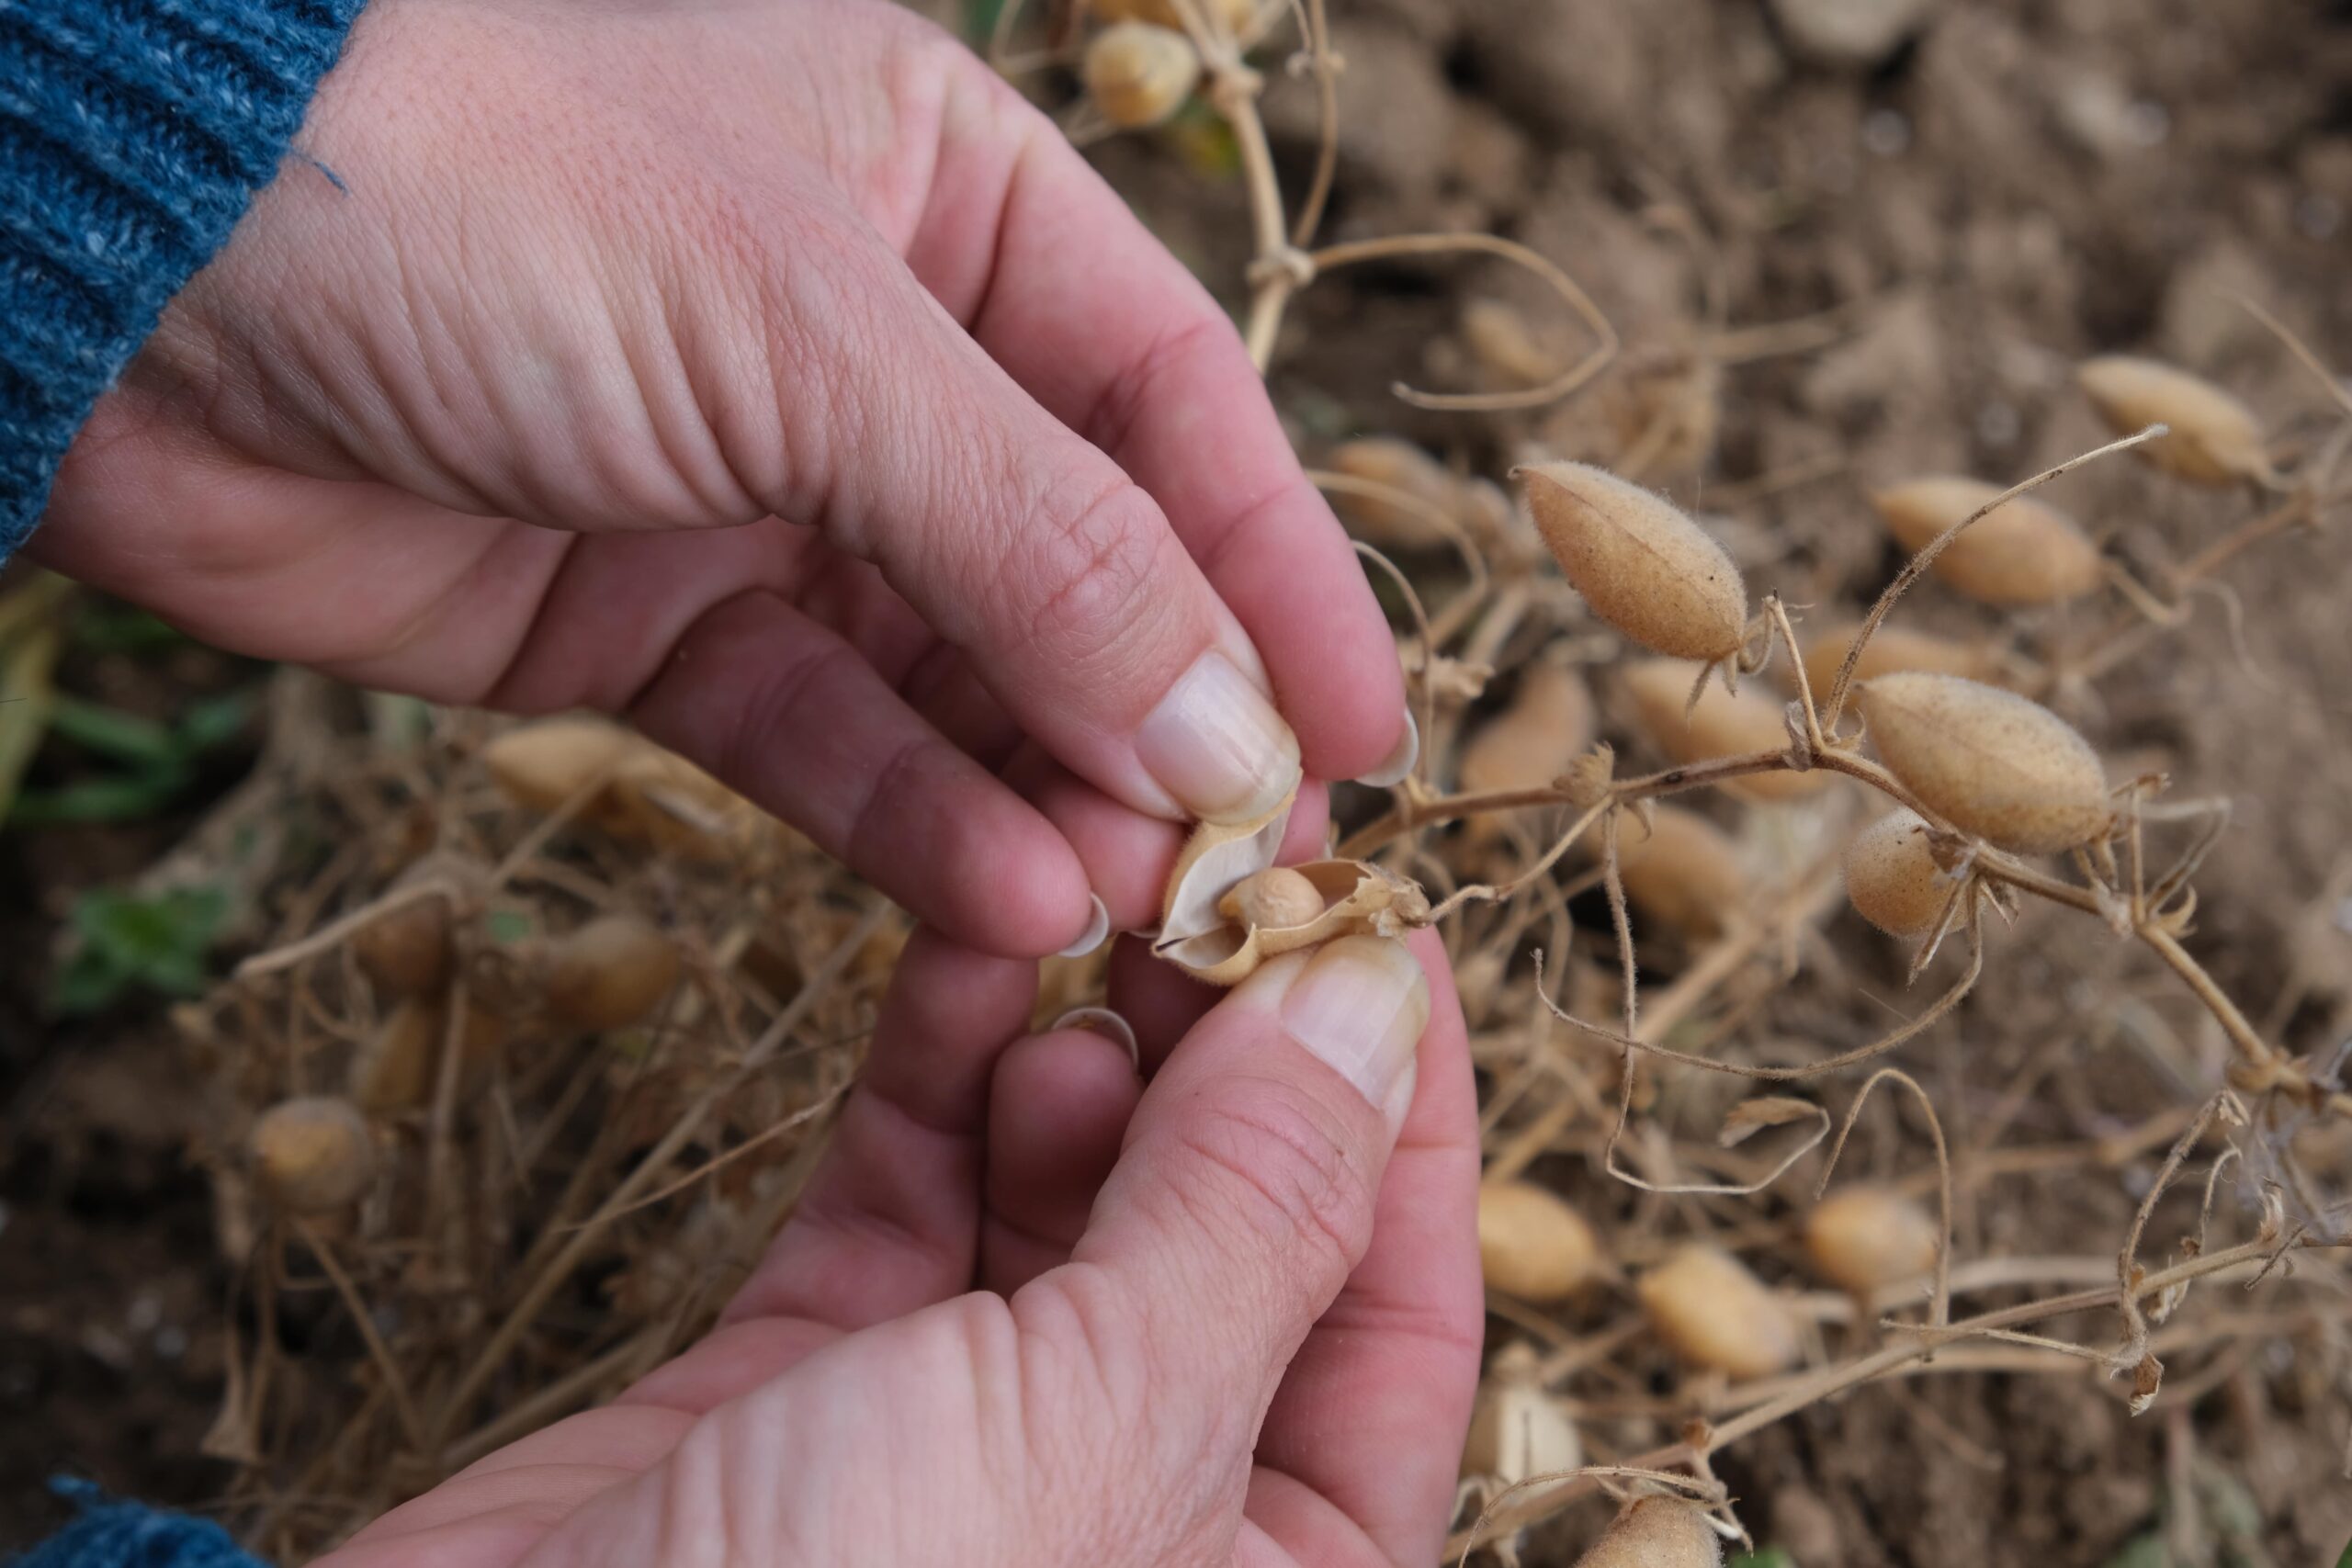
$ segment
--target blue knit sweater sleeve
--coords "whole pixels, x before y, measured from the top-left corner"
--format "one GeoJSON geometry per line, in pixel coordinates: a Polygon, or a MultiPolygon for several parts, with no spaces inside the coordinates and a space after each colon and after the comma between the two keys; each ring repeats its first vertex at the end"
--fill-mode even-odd
{"type": "Polygon", "coordinates": [[[80,1517],[58,1534],[21,1557],[0,1554],[0,1568],[266,1568],[262,1562],[241,1551],[220,1526],[209,1520],[153,1510],[135,1503],[109,1500],[87,1482],[62,1479],[51,1483],[52,1489],[79,1506],[80,1517]]]}
{"type": "Polygon", "coordinates": [[[0,559],[24,541],[40,514],[54,471],[88,411],[153,330],[164,304],[220,247],[256,191],[272,178],[318,82],[334,62],[361,0],[0,0],[0,559]]]}

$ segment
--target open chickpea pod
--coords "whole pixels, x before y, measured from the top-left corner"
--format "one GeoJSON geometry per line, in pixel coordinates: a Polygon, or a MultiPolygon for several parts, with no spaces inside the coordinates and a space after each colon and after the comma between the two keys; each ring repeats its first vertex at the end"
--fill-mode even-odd
{"type": "Polygon", "coordinates": [[[1196,978],[1221,987],[1237,985],[1270,958],[1344,936],[1367,934],[1396,938],[1413,927],[1429,923],[1430,906],[1419,886],[1369,862],[1329,859],[1284,868],[1274,864],[1292,807],[1289,801],[1256,822],[1227,826],[1209,824],[1197,828],[1179,857],[1164,896],[1162,930],[1153,951],[1196,978]]]}

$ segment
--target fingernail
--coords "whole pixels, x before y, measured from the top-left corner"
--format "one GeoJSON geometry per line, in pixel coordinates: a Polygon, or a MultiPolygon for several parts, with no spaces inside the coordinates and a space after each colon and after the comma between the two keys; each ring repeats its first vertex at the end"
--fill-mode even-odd
{"type": "Polygon", "coordinates": [[[1372,1104],[1394,1115],[1391,1099],[1413,1057],[1430,1010],[1430,992],[1419,964],[1402,943],[1380,937],[1354,936],[1329,942],[1312,959],[1292,983],[1282,1002],[1281,1014],[1286,1031],[1306,1049],[1354,1085],[1372,1104]]]}
{"type": "Polygon", "coordinates": [[[1417,1086],[1418,1071],[1418,1055],[1409,1055],[1407,1060],[1405,1070],[1391,1089],[1384,1107],[1384,1112],[1392,1138],[1399,1134],[1409,1114],[1417,1086]]]}
{"type": "Polygon", "coordinates": [[[1099,897],[1090,894],[1091,916],[1088,923],[1080,936],[1058,953],[1060,957],[1074,958],[1086,956],[1100,947],[1109,935],[1110,920],[1106,906],[1099,897]]]}
{"type": "Polygon", "coordinates": [[[1140,1071],[1139,1045],[1132,1027],[1119,1012],[1102,1007],[1080,1007],[1068,1011],[1056,1020],[1046,1032],[1054,1032],[1068,1029],[1082,1029],[1103,1035],[1123,1046],[1134,1066],[1140,1071]]]}
{"type": "Polygon", "coordinates": [[[1397,743],[1379,766],[1356,781],[1371,787],[1386,788],[1397,784],[1412,773],[1418,761],[1420,749],[1420,737],[1418,724],[1408,705],[1405,712],[1403,732],[1397,743]]]}
{"type": "Polygon", "coordinates": [[[1168,692],[1139,729],[1136,748],[1143,765],[1179,805],[1206,822],[1245,822],[1272,811],[1298,786],[1302,775],[1296,738],[1262,693],[1219,650],[1204,652],[1168,692]]]}

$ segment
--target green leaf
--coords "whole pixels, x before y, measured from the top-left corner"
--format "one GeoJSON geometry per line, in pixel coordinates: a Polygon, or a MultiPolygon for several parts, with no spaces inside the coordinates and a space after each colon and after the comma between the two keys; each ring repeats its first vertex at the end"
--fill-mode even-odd
{"type": "Polygon", "coordinates": [[[484,923],[487,933],[493,942],[505,945],[527,940],[532,933],[533,924],[528,916],[514,910],[493,910],[486,916],[484,923]]]}
{"type": "Polygon", "coordinates": [[[2348,1540],[2336,1560],[2335,1568],[2352,1568],[2352,1540],[2348,1540]]]}
{"type": "Polygon", "coordinates": [[[176,738],[182,758],[189,758],[217,749],[236,739],[242,734],[256,705],[255,694],[250,687],[212,695],[190,703],[176,725],[176,738]]]}
{"type": "Polygon", "coordinates": [[[1190,174],[1205,180],[1227,180],[1238,177],[1242,167],[1239,143],[1228,122],[1202,99],[1190,99],[1165,129],[1164,132],[1190,174]]]}
{"type": "Polygon", "coordinates": [[[93,653],[137,654],[183,645],[191,639],[149,612],[112,600],[93,600],[84,604],[73,626],[73,640],[79,648],[93,653]]]}
{"type": "Polygon", "coordinates": [[[2152,1530],[2129,1541],[2107,1561],[2102,1568],[2171,1568],[2171,1557],[2161,1530],[2152,1530]]]}
{"type": "Polygon", "coordinates": [[[1786,1549],[1774,1546],[1738,1555],[1727,1560],[1726,1568],[1798,1568],[1795,1559],[1786,1549]]]}
{"type": "Polygon", "coordinates": [[[967,0],[965,9],[965,31],[967,39],[977,48],[985,51],[1007,0],[967,0]]]}
{"type": "Polygon", "coordinates": [[[98,754],[129,763],[170,766],[177,764],[184,750],[169,728],[155,721],[81,698],[61,695],[55,702],[51,726],[56,734],[98,754]]]}
{"type": "Polygon", "coordinates": [[[85,947],[67,962],[53,977],[49,998],[50,1010],[56,1015],[77,1016],[98,1012],[113,1005],[130,987],[130,974],[99,951],[85,947]]]}
{"type": "Polygon", "coordinates": [[[175,888],[145,899],[113,889],[93,889],[78,898],[72,914],[72,925],[85,937],[137,958],[166,953],[201,952],[209,946],[227,909],[226,894],[217,887],[175,888]]]}
{"type": "Polygon", "coordinates": [[[55,697],[50,681],[61,647],[62,637],[52,626],[40,626],[0,647],[0,824],[12,820],[17,788],[46,735],[55,697]]]}
{"type": "Polygon", "coordinates": [[[76,940],[63,966],[52,978],[49,1003],[59,1013],[87,1013],[110,1006],[136,988],[180,998],[200,993],[210,981],[205,959],[228,912],[228,897],[220,888],[176,888],[146,898],[110,888],[91,889],[76,899],[68,921],[76,940]]]}
{"type": "Polygon", "coordinates": [[[103,777],[77,782],[49,790],[26,792],[19,799],[10,819],[16,825],[28,827],[71,824],[119,823],[153,818],[167,808],[187,787],[187,776],[176,767],[142,775],[103,777]]]}

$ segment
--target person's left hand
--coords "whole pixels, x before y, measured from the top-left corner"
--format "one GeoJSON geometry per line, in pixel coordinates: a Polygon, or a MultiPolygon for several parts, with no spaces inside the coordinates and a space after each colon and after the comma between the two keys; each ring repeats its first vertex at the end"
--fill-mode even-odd
{"type": "Polygon", "coordinates": [[[1274,961],[1201,1017],[1200,991],[1129,942],[1114,958],[1114,994],[1157,1068],[1146,1089],[1120,1044],[1080,1030],[1023,1037],[1035,967],[971,953],[926,931],[909,946],[859,1087],[799,1207],[713,1335],[610,1405],[556,1423],[386,1516],[327,1561],[332,1568],[733,1568],[806,1563],[974,1568],[1430,1564],[1442,1548],[1479,1357],[1483,1302],[1474,1239],[1478,1136],[1465,1037],[1438,940],[1355,938],[1274,961]]]}
{"type": "Polygon", "coordinates": [[[1091,928],[1090,890],[1122,929],[1149,924],[1183,820],[1250,820],[1308,777],[1391,776],[1412,748],[1392,637],[1343,533],[1304,474],[1230,320],[1039,111],[947,34],[884,0],[370,0],[309,114],[292,157],[91,416],[59,476],[32,556],[223,647],[442,701],[532,713],[583,705],[624,716],[807,834],[925,922],[978,949],[1022,957],[1056,952],[1091,928]]]}

